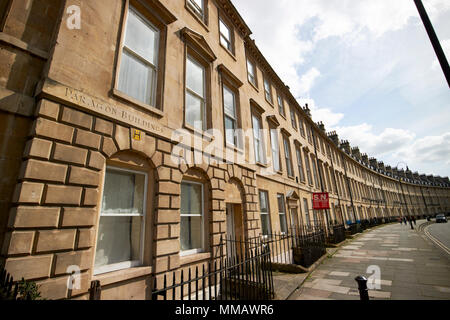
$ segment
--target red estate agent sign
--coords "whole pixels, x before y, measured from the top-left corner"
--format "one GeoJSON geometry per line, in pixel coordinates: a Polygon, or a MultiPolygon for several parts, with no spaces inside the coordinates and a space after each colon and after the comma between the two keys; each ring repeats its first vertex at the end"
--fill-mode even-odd
{"type": "Polygon", "coordinates": [[[313,193],[313,209],[315,210],[330,209],[329,200],[329,194],[327,193],[313,193]]]}

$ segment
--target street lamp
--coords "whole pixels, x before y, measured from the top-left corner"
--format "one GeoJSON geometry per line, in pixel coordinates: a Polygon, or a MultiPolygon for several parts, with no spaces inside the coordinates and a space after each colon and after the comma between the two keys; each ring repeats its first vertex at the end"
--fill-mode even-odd
{"type": "Polygon", "coordinates": [[[440,43],[430,20],[421,0],[414,0],[420,16],[424,24],[426,30],[431,42],[442,69],[445,77],[450,88],[450,67],[440,43]]]}

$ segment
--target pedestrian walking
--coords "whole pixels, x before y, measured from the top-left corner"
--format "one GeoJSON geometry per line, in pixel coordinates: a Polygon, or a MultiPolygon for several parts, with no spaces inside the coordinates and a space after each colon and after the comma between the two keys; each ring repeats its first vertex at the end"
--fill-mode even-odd
{"type": "Polygon", "coordinates": [[[410,223],[411,229],[414,230],[413,222],[413,218],[412,217],[408,217],[408,219],[410,223]]]}

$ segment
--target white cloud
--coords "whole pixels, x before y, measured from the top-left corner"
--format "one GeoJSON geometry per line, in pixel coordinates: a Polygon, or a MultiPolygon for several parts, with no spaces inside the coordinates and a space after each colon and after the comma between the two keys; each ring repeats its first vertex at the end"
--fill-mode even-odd
{"type": "Polygon", "coordinates": [[[330,129],[338,131],[339,139],[348,140],[353,148],[358,146],[362,153],[366,153],[371,157],[375,157],[378,161],[382,161],[387,165],[395,166],[400,162],[406,162],[411,170],[420,172],[422,174],[432,174],[446,176],[450,174],[449,170],[450,162],[450,132],[435,136],[426,136],[422,138],[417,138],[413,132],[407,130],[391,128],[386,128],[379,134],[375,132],[373,126],[364,122],[363,124],[354,126],[338,126],[330,129]]]}
{"type": "Polygon", "coordinates": [[[305,96],[309,95],[309,92],[313,86],[317,78],[320,77],[320,71],[313,67],[306,73],[301,77],[299,84],[299,91],[301,95],[305,96]]]}
{"type": "Polygon", "coordinates": [[[450,164],[450,132],[447,132],[442,135],[438,136],[428,136],[417,140],[412,143],[409,147],[404,149],[399,152],[399,154],[405,157],[409,160],[413,162],[418,162],[440,163],[448,165],[450,164]]]}
{"type": "MultiPolygon", "coordinates": [[[[399,30],[406,26],[411,17],[419,17],[413,1],[409,0],[357,0],[281,0],[277,1],[269,0],[234,0],[233,2],[253,32],[252,36],[260,49],[274,69],[285,83],[290,87],[294,96],[299,97],[302,93],[301,79],[302,75],[297,72],[298,66],[305,64],[305,57],[313,51],[318,41],[335,36],[341,37],[351,43],[364,38],[364,31],[368,31],[373,35],[377,37],[389,31],[399,30]],[[299,38],[299,31],[311,29],[312,37],[305,39],[299,38]],[[311,22],[312,17],[316,20],[311,22]]],[[[426,0],[425,4],[431,18],[435,18],[450,7],[450,0],[426,0]]]]}
{"type": "Polygon", "coordinates": [[[315,99],[309,98],[298,99],[299,105],[303,106],[308,103],[308,106],[311,111],[313,121],[318,122],[320,121],[324,123],[327,131],[329,131],[339,123],[344,117],[344,113],[337,113],[328,108],[321,108],[315,105],[315,99]]]}
{"type": "Polygon", "coordinates": [[[388,154],[394,153],[405,146],[411,144],[414,140],[415,134],[409,131],[400,129],[391,128],[387,128],[378,134],[374,132],[372,125],[365,123],[356,126],[338,127],[334,128],[338,133],[341,139],[349,140],[350,144],[353,146],[359,146],[362,151],[374,157],[379,157],[388,154]]]}
{"type": "MultiPolygon", "coordinates": [[[[352,146],[360,146],[361,150],[392,165],[400,161],[407,161],[411,169],[426,173],[434,173],[438,171],[450,173],[450,164],[444,154],[450,155],[447,144],[449,139],[446,134],[418,138],[412,130],[393,128],[384,128],[382,124],[371,124],[369,119],[364,119],[362,124],[349,126],[341,124],[345,114],[337,111],[332,103],[349,106],[370,96],[371,90],[382,87],[388,95],[395,90],[401,94],[401,98],[413,107],[417,102],[410,92],[429,92],[436,87],[435,77],[430,79],[425,69],[429,70],[430,57],[433,52],[413,1],[409,0],[313,0],[233,0],[233,2],[253,32],[252,37],[266,58],[297,99],[301,105],[309,104],[314,121],[321,121],[325,124],[327,131],[336,130],[341,138],[348,139],[352,146]],[[334,66],[339,68],[329,68],[326,63],[310,65],[305,64],[317,53],[316,48],[327,42],[336,41],[346,49],[348,54],[334,57],[335,52],[331,51],[320,60],[334,59],[334,66]],[[416,36],[421,38],[416,42],[402,47],[402,43],[390,41],[390,34],[407,28],[420,28],[423,33],[416,36]],[[321,92],[327,92],[329,105],[317,105],[309,93],[320,84],[321,92]],[[431,163],[435,158],[447,164],[435,170],[431,163]],[[425,61],[424,68],[416,68],[419,60],[425,61]],[[327,80],[329,85],[326,91],[322,89],[327,80]],[[397,74],[398,69],[402,70],[402,75],[397,74]],[[352,93],[344,96],[345,91],[352,93]]],[[[440,21],[444,35],[448,38],[447,18],[450,8],[450,0],[423,0],[424,4],[432,22],[440,21]]],[[[445,40],[441,42],[450,60],[450,40],[445,40]]],[[[426,122],[429,118],[419,118],[418,122],[426,122]]],[[[435,23],[435,29],[440,37],[439,26],[435,23]]],[[[423,103],[432,101],[426,98],[423,103]]]]}

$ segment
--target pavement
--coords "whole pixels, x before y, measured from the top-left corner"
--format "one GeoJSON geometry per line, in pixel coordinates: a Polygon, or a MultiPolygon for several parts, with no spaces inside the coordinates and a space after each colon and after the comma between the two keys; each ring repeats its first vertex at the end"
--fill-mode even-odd
{"type": "Polygon", "coordinates": [[[431,230],[435,228],[434,224],[429,225],[425,220],[419,220],[414,230],[403,224],[398,223],[386,225],[368,230],[343,244],[340,248],[328,252],[328,256],[312,273],[295,275],[281,274],[274,274],[274,283],[277,299],[302,300],[360,300],[355,277],[359,275],[365,276],[373,286],[369,292],[370,300],[450,300],[450,255],[435,244],[424,234],[423,230],[431,230]]]}

